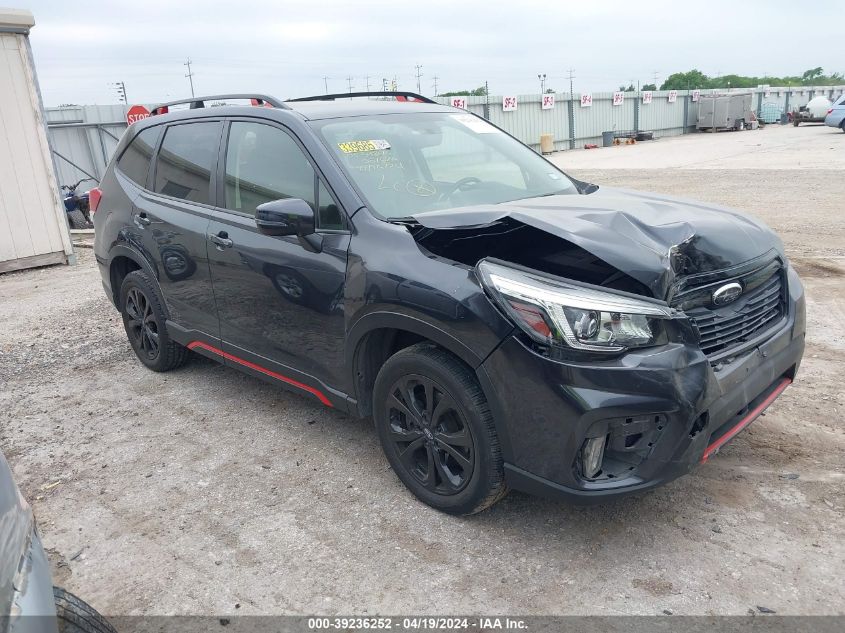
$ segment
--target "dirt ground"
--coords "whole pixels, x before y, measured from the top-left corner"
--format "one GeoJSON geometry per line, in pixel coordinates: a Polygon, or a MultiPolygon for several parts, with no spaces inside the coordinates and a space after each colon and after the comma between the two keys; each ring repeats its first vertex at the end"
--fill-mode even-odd
{"type": "Polygon", "coordinates": [[[85,598],[106,615],[160,614],[465,613],[561,614],[743,614],[762,606],[783,614],[845,614],[845,435],[841,373],[845,371],[845,238],[842,218],[845,182],[841,163],[807,162],[812,168],[794,168],[813,147],[833,147],[844,157],[845,134],[810,126],[654,141],[653,145],[562,153],[553,159],[577,176],[600,184],[654,190],[728,204],[754,213],[779,231],[805,282],[808,299],[808,348],[797,380],[767,413],[695,473],[645,495],[584,509],[514,493],[491,510],[471,518],[452,518],[414,501],[389,469],[370,423],[331,412],[309,400],[197,357],[183,369],[165,375],[147,371],[134,359],[117,315],[104,296],[90,249],[79,249],[79,265],[0,275],[0,444],[39,520],[58,583],[85,598]],[[706,164],[687,164],[696,151],[712,157],[706,164]]]}

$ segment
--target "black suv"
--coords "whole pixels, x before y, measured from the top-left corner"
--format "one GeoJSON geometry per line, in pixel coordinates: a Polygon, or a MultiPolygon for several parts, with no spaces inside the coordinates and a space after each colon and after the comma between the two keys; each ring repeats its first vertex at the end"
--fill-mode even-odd
{"type": "Polygon", "coordinates": [[[647,489],[677,477],[708,458],[762,412],[792,381],[804,351],[805,304],[802,286],[777,236],[760,222],[730,210],[664,196],[602,188],[570,178],[538,154],[482,118],[409,93],[357,93],[285,101],[253,94],[251,104],[203,107],[211,102],[250,98],[239,94],[190,100],[190,107],[168,113],[169,103],[126,130],[99,190],[92,191],[97,257],[106,293],[122,314],[127,334],[140,361],[157,372],[176,368],[194,351],[256,376],[305,392],[326,406],[374,420],[384,450],[398,477],[423,501],[447,513],[470,514],[492,505],[511,488],[587,503],[647,489]]]}

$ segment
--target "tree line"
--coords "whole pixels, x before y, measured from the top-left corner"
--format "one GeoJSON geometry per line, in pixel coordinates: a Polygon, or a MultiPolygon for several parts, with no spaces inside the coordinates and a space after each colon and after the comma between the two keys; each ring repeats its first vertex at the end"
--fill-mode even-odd
{"type": "Polygon", "coordinates": [[[845,76],[837,72],[825,74],[822,66],[806,70],[801,76],[748,76],[733,74],[721,75],[717,77],[710,77],[696,69],[671,74],[660,86],[660,90],[715,89],[742,88],[755,88],[761,85],[765,85],[781,87],[823,85],[839,85],[845,83],[845,76]]]}
{"type": "MultiPolygon", "coordinates": [[[[801,76],[748,76],[733,74],[720,75],[716,77],[710,77],[696,69],[671,74],[660,86],[659,90],[716,89],[743,88],[755,88],[760,85],[787,87],[791,86],[836,85],[845,84],[845,77],[842,73],[836,72],[825,74],[822,66],[806,70],[801,76]]],[[[457,96],[484,96],[488,93],[484,85],[477,88],[442,93],[436,96],[446,97],[457,96]]],[[[638,89],[631,82],[628,86],[620,85],[619,90],[625,92],[633,92],[638,89]]],[[[655,83],[641,85],[640,91],[658,90],[655,83]]],[[[545,91],[552,94],[554,89],[550,88],[545,91]]]]}

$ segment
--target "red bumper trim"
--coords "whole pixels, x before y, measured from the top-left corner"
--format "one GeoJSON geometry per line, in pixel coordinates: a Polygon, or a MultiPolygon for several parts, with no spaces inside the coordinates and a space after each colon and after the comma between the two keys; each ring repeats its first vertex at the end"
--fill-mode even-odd
{"type": "Polygon", "coordinates": [[[783,378],[775,388],[763,401],[750,411],[735,425],[727,432],[714,442],[707,446],[699,462],[703,463],[722,446],[735,436],[764,412],[774,401],[793,381],[789,378],[783,378]]]}
{"type": "Polygon", "coordinates": [[[315,388],[273,371],[244,359],[240,358],[208,344],[200,341],[194,341],[187,345],[188,349],[192,350],[200,348],[231,361],[258,372],[310,393],[319,399],[321,403],[328,407],[334,407],[329,400],[322,392],[315,388]]]}

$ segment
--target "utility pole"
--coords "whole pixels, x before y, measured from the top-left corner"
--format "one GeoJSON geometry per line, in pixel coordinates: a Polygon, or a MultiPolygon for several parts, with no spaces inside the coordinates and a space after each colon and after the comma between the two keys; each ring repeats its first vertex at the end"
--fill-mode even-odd
{"type": "Polygon", "coordinates": [[[437,84],[439,77],[435,75],[433,78],[433,82],[434,96],[438,96],[438,89],[437,84]]]}
{"type": "Polygon", "coordinates": [[[351,94],[353,90],[352,87],[352,82],[353,78],[352,76],[348,76],[347,78],[348,88],[349,93],[351,94]]]}
{"type": "Polygon", "coordinates": [[[569,131],[569,149],[575,149],[575,131],[574,104],[574,87],[573,80],[575,77],[573,68],[569,68],[568,72],[569,84],[570,88],[569,99],[567,103],[567,108],[569,131]]]}
{"type": "Polygon", "coordinates": [[[370,76],[368,75],[367,74],[365,78],[366,84],[366,91],[369,92],[370,92],[370,76]]]}
{"type": "Polygon", "coordinates": [[[325,94],[328,94],[329,93],[327,84],[328,76],[323,76],[325,92],[325,94]]]}
{"type": "Polygon", "coordinates": [[[538,74],[537,76],[540,83],[540,95],[544,94],[545,90],[545,86],[546,74],[544,73],[542,74],[538,74]]]}
{"type": "Polygon", "coordinates": [[[488,120],[490,119],[489,106],[489,87],[488,82],[489,81],[485,80],[485,102],[483,110],[483,114],[484,118],[488,120]]]}
{"type": "Polygon", "coordinates": [[[113,84],[117,92],[119,98],[124,104],[128,104],[128,99],[126,95],[126,91],[124,82],[120,81],[113,84]]]}
{"type": "Polygon", "coordinates": [[[417,93],[420,94],[421,92],[421,85],[420,81],[421,75],[422,77],[421,70],[422,66],[418,64],[414,67],[416,68],[416,73],[417,93]]]}
{"type": "Polygon", "coordinates": [[[192,99],[195,95],[193,82],[192,78],[194,74],[191,70],[191,65],[192,63],[189,57],[186,62],[182,65],[186,66],[188,71],[185,77],[189,78],[191,93],[192,99]]]}
{"type": "Polygon", "coordinates": [[[653,83],[655,87],[655,89],[658,89],[658,71],[656,70],[654,71],[653,72],[653,83]]]}

